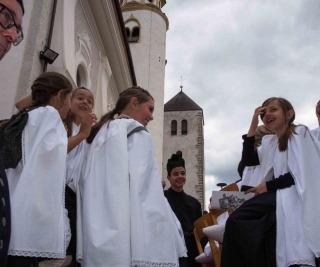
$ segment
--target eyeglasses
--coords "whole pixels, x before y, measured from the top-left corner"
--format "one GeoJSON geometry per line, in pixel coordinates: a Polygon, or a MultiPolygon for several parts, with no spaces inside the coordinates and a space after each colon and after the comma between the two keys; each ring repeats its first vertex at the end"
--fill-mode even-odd
{"type": "Polygon", "coordinates": [[[17,46],[23,39],[24,38],[21,26],[17,25],[14,19],[14,17],[12,13],[5,5],[0,3],[0,25],[5,29],[9,29],[13,27],[16,27],[17,37],[18,35],[18,40],[15,42],[13,42],[13,45],[17,46]]]}

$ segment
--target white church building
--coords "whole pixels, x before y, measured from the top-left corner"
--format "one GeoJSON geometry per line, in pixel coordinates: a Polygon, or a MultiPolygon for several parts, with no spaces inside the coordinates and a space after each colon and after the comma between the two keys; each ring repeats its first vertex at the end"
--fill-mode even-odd
{"type": "MultiPolygon", "coordinates": [[[[162,7],[166,4],[166,0],[24,0],[25,10],[23,22],[24,41],[17,47],[13,47],[9,54],[1,61],[0,70],[1,88],[10,88],[10,90],[0,90],[0,119],[10,118],[14,110],[14,103],[23,96],[29,93],[32,82],[42,73],[48,71],[57,71],[67,76],[72,82],[75,88],[82,86],[89,88],[95,94],[95,106],[94,111],[98,117],[114,108],[116,102],[120,93],[127,88],[136,85],[148,90],[153,95],[155,102],[154,121],[147,126],[156,147],[156,159],[161,173],[168,157],[163,153],[164,115],[164,93],[166,54],[166,33],[169,28],[169,21],[167,17],[162,11],[162,7]],[[54,52],[60,54],[52,63],[43,57],[48,51],[51,56],[54,52]]],[[[196,196],[202,204],[199,183],[195,182],[186,188],[187,193],[196,196]]],[[[202,178],[196,177],[197,180],[204,180],[202,172],[202,178]]],[[[198,151],[198,147],[189,148],[198,151]]]]}

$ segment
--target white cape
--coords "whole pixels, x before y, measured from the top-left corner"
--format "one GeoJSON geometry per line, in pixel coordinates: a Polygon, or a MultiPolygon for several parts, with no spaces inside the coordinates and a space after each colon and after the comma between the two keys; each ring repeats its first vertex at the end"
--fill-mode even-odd
{"type": "Polygon", "coordinates": [[[67,133],[57,110],[51,106],[37,108],[29,112],[29,118],[22,135],[22,159],[15,169],[7,169],[11,203],[12,230],[9,251],[9,255],[56,258],[64,258],[70,234],[64,199],[67,147],[67,133]]]}
{"type": "Polygon", "coordinates": [[[78,207],[82,210],[82,218],[78,218],[79,225],[82,229],[82,235],[79,239],[84,243],[79,245],[80,250],[80,257],[83,257],[82,266],[93,267],[103,266],[122,267],[134,266],[139,267],[153,266],[164,267],[178,266],[179,247],[177,243],[176,226],[172,224],[173,218],[169,216],[168,206],[164,196],[160,178],[154,158],[154,147],[149,133],[143,130],[135,133],[127,138],[129,132],[141,124],[131,119],[118,119],[104,125],[99,131],[89,149],[85,166],[80,181],[80,187],[82,202],[78,207]]]}
{"type": "Polygon", "coordinates": [[[320,178],[320,142],[310,132],[305,126],[299,126],[294,129],[297,134],[293,134],[288,143],[288,148],[285,152],[281,152],[273,146],[278,142],[277,136],[272,136],[264,137],[262,143],[261,147],[265,147],[265,153],[258,155],[265,158],[265,162],[261,157],[260,160],[263,164],[259,167],[263,170],[260,174],[266,179],[273,170],[275,178],[288,172],[292,174],[296,185],[288,188],[277,190],[277,266],[281,267],[285,267],[293,264],[314,266],[314,257],[320,257],[320,204],[320,178]]]}
{"type": "Polygon", "coordinates": [[[312,130],[311,131],[312,134],[319,140],[320,140],[320,127],[318,127],[312,130]]]}
{"type": "MultiPolygon", "coordinates": [[[[88,144],[85,139],[83,141],[78,144],[75,148],[68,153],[67,158],[67,170],[66,183],[73,191],[77,193],[78,189],[78,182],[81,172],[81,168],[85,160],[89,145],[88,144]]],[[[80,124],[78,127],[74,122],[72,125],[72,136],[73,136],[77,135],[80,129],[80,124]]]]}

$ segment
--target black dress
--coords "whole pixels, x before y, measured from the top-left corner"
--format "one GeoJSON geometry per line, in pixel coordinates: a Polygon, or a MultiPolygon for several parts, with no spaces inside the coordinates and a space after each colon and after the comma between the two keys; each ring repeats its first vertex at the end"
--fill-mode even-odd
{"type": "Polygon", "coordinates": [[[183,191],[178,193],[170,188],[164,191],[165,196],[167,199],[173,211],[180,222],[184,233],[184,236],[188,253],[188,259],[184,260],[180,260],[180,264],[183,264],[183,266],[193,267],[196,266],[202,266],[195,261],[195,257],[199,255],[195,240],[193,233],[194,226],[193,224],[196,220],[202,216],[201,205],[199,201],[193,197],[187,194],[183,191]],[[186,262],[188,263],[181,263],[186,262]]]}

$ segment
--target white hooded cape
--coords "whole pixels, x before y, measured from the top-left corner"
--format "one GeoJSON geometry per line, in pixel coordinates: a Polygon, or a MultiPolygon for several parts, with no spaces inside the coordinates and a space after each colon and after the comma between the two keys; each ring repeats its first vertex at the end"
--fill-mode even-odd
{"type": "Polygon", "coordinates": [[[288,145],[288,149],[284,152],[280,152],[277,145],[278,141],[276,136],[264,136],[259,156],[260,162],[260,174],[262,179],[269,180],[270,173],[274,172],[274,177],[278,177],[288,172],[292,174],[296,185],[283,189],[277,191],[277,266],[284,267],[295,264],[300,264],[314,266],[314,257],[320,257],[320,199],[320,142],[310,132],[305,126],[297,126],[295,130],[297,134],[293,134],[289,140],[288,145]]]}
{"type": "Polygon", "coordinates": [[[29,118],[25,128],[22,134],[22,159],[15,169],[7,169],[11,203],[12,230],[9,251],[9,255],[20,256],[42,257],[55,258],[64,258],[70,237],[70,232],[69,223],[66,212],[64,198],[66,167],[67,145],[67,133],[57,110],[50,106],[37,108],[29,112],[29,118]]]}
{"type": "Polygon", "coordinates": [[[89,267],[127,267],[131,266],[144,267],[148,266],[163,267],[178,266],[179,251],[183,250],[177,242],[177,231],[172,223],[173,219],[165,199],[159,175],[154,158],[154,147],[149,133],[143,130],[135,133],[127,138],[129,132],[141,124],[131,119],[118,119],[104,125],[99,131],[89,149],[85,166],[80,181],[80,188],[82,201],[81,206],[82,216],[79,220],[79,225],[82,229],[82,235],[79,239],[84,243],[79,256],[83,258],[82,266],[89,267]]]}

